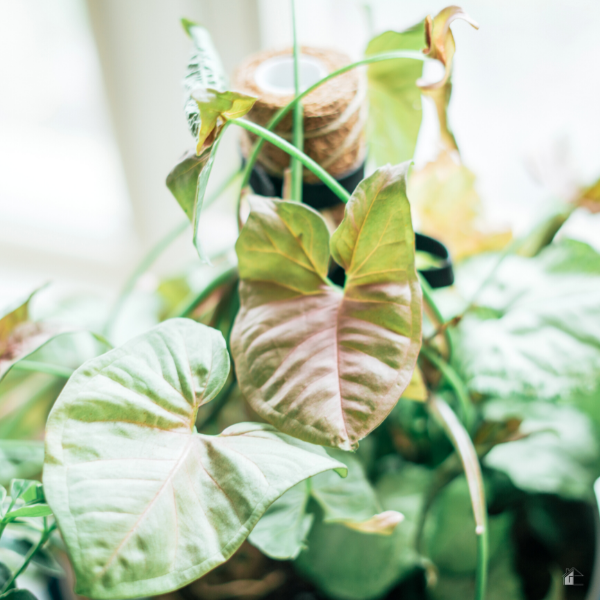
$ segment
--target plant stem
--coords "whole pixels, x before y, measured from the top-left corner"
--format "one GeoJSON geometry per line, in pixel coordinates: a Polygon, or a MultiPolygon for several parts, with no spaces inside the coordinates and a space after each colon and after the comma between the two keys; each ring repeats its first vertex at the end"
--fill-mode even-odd
{"type": "Polygon", "coordinates": [[[424,301],[426,305],[430,310],[433,316],[433,320],[438,322],[433,324],[437,325],[444,337],[447,347],[447,359],[452,355],[452,340],[446,326],[446,328],[443,328],[444,322],[444,318],[441,312],[437,306],[433,298],[433,291],[431,287],[424,277],[421,274],[419,277],[424,301]]]}
{"type": "Polygon", "coordinates": [[[463,419],[468,430],[471,429],[474,419],[474,412],[468,392],[461,378],[449,364],[434,351],[426,346],[422,346],[420,352],[426,358],[440,371],[448,383],[452,388],[459,402],[463,419]]]}
{"type": "MultiPolygon", "coordinates": [[[[266,130],[271,131],[285,116],[294,106],[316,89],[330,80],[355,68],[373,63],[389,60],[398,59],[410,59],[422,61],[430,60],[425,55],[417,51],[395,51],[377,54],[363,59],[345,66],[331,73],[299,94],[285,106],[280,109],[272,118],[266,126],[266,130]]],[[[242,184],[242,189],[248,185],[253,168],[264,143],[265,139],[259,139],[255,145],[246,162],[242,184]]]]}
{"type": "MultiPolygon", "coordinates": [[[[300,93],[299,57],[300,53],[297,34],[296,15],[296,11],[295,0],[291,0],[293,36],[294,76],[295,96],[298,97],[300,93]]],[[[303,165],[298,158],[292,158],[291,165],[291,198],[296,201],[302,202],[303,165]]],[[[303,107],[300,101],[294,104],[293,121],[293,144],[298,150],[303,151],[303,107]]]]}
{"type": "Polygon", "coordinates": [[[75,372],[70,368],[37,361],[27,360],[20,360],[12,365],[12,369],[24,371],[38,372],[45,373],[67,379],[75,372]]]}
{"type": "Polygon", "coordinates": [[[34,556],[48,540],[51,534],[57,527],[56,523],[54,523],[48,527],[46,525],[46,519],[44,519],[45,527],[41,537],[37,544],[31,548],[25,557],[24,561],[20,567],[11,576],[0,591],[0,595],[9,590],[13,585],[16,580],[25,570],[34,556]]]}
{"type": "Polygon", "coordinates": [[[484,600],[487,582],[488,560],[488,542],[487,509],[484,486],[478,456],[469,435],[452,410],[444,401],[434,396],[427,401],[427,408],[445,431],[462,463],[467,481],[476,526],[477,546],[478,550],[477,557],[475,600],[484,600]]]}
{"type": "MultiPolygon", "coordinates": [[[[111,310],[104,329],[104,334],[108,336],[112,329],[124,304],[134,289],[139,279],[152,265],[167,248],[187,229],[190,224],[188,219],[179,224],[156,243],[142,259],[125,283],[111,310]]],[[[211,205],[236,179],[240,173],[239,169],[229,176],[209,198],[204,203],[205,208],[211,205]]]]}
{"type": "Polygon", "coordinates": [[[215,290],[220,286],[232,279],[237,273],[237,267],[231,267],[218,276],[190,300],[185,305],[174,317],[183,318],[188,317],[199,304],[203,301],[215,290]]]}
{"type": "Polygon", "coordinates": [[[271,143],[287,153],[291,156],[298,159],[303,165],[311,171],[339,197],[342,202],[347,203],[351,195],[321,166],[293,145],[270,131],[250,121],[242,119],[231,119],[230,121],[271,143]]]}

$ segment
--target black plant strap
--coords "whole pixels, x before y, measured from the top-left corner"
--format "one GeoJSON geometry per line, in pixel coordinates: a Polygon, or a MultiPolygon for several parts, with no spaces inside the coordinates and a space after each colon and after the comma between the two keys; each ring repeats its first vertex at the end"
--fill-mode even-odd
{"type": "Polygon", "coordinates": [[[415,233],[416,243],[416,250],[428,253],[437,258],[441,259],[441,266],[424,269],[419,271],[432,288],[438,288],[450,286],[454,283],[454,276],[452,263],[449,252],[446,246],[435,238],[419,233],[415,233]]]}

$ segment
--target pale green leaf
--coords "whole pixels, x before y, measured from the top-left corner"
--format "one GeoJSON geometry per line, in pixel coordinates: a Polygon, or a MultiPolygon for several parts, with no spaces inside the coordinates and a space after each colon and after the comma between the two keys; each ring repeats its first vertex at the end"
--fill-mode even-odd
{"type": "MultiPolygon", "coordinates": [[[[571,240],[562,240],[551,245],[534,258],[508,256],[476,301],[480,310],[470,313],[460,324],[457,331],[454,363],[471,391],[503,398],[516,397],[577,403],[580,396],[599,393],[598,374],[600,370],[600,254],[586,244],[571,240]]],[[[457,273],[457,286],[465,298],[469,299],[497,261],[496,257],[468,261],[457,273]]]]}
{"type": "Polygon", "coordinates": [[[26,506],[10,511],[5,515],[3,520],[6,522],[19,518],[30,517],[44,517],[51,516],[53,513],[49,506],[45,504],[36,504],[32,506],[26,506]]]}
{"type": "Polygon", "coordinates": [[[396,527],[392,535],[388,536],[375,535],[354,531],[340,524],[328,524],[319,519],[312,528],[307,544],[307,550],[301,553],[295,564],[299,570],[329,596],[347,600],[369,600],[383,596],[405,574],[420,564],[420,558],[414,548],[414,538],[426,491],[430,483],[430,472],[423,467],[407,464],[401,471],[385,475],[377,485],[378,498],[384,508],[405,515],[405,520],[396,527]]]}
{"type": "Polygon", "coordinates": [[[333,467],[345,471],[344,465],[331,459],[322,449],[291,438],[266,425],[249,423],[232,426],[216,437],[196,434],[194,425],[198,408],[215,397],[227,378],[229,362],[224,339],[217,331],[183,318],[167,321],[121,347],[84,364],[67,383],[48,420],[44,475],[45,491],[67,545],[77,578],[77,591],[92,598],[119,599],[161,594],[191,582],[225,561],[237,550],[269,505],[290,488],[306,478],[333,467]]]}
{"type": "Polygon", "coordinates": [[[498,421],[514,416],[523,420],[519,429],[524,438],[495,446],[484,459],[484,464],[507,474],[515,486],[530,493],[552,493],[568,498],[589,498],[592,492],[592,485],[599,473],[600,449],[596,436],[589,420],[573,407],[552,405],[546,402],[533,402],[514,399],[489,401],[484,406],[485,419],[498,421]]]}
{"type": "Polygon", "coordinates": [[[310,499],[310,479],[300,483],[293,487],[271,505],[252,531],[248,539],[250,543],[270,557],[278,560],[295,559],[305,546],[307,536],[313,523],[314,517],[312,513],[307,512],[307,505],[310,499]]]}
{"type": "Polygon", "coordinates": [[[332,471],[322,473],[288,491],[271,506],[250,535],[249,541],[267,555],[276,559],[295,559],[305,546],[306,538],[312,525],[314,516],[309,509],[309,500],[315,500],[323,511],[323,521],[327,523],[341,523],[350,528],[367,533],[383,535],[390,535],[403,518],[401,514],[395,511],[381,512],[381,506],[371,485],[366,477],[362,466],[357,458],[348,453],[337,450],[328,450],[330,455],[348,468],[348,475],[344,480],[332,471]]]}
{"type": "Polygon", "coordinates": [[[241,308],[232,333],[232,348],[241,389],[253,408],[264,418],[286,433],[310,442],[347,449],[353,448],[389,414],[411,379],[421,341],[421,294],[415,270],[414,239],[405,182],[407,165],[383,167],[359,184],[346,207],[346,216],[330,241],[332,257],[347,271],[344,293],[326,281],[328,232],[324,222],[318,213],[298,203],[254,199],[252,211],[236,245],[239,260],[241,308]]]}
{"type": "MultiPolygon", "coordinates": [[[[372,64],[368,68],[369,126],[369,143],[371,155],[377,165],[391,163],[395,164],[413,158],[422,117],[421,92],[416,83],[423,73],[423,62],[407,59],[395,59],[372,64]]],[[[422,50],[426,45],[424,22],[422,22],[403,32],[387,31],[372,39],[369,43],[365,52],[366,56],[396,50],[422,50]]]]}

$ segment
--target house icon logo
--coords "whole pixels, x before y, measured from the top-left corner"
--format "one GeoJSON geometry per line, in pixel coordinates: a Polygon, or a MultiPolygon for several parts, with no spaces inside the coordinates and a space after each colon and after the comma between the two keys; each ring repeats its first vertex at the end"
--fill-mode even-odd
{"type": "Polygon", "coordinates": [[[581,586],[584,584],[576,582],[576,578],[580,578],[584,576],[574,567],[572,568],[567,568],[565,573],[563,576],[563,582],[564,586],[581,586]]]}

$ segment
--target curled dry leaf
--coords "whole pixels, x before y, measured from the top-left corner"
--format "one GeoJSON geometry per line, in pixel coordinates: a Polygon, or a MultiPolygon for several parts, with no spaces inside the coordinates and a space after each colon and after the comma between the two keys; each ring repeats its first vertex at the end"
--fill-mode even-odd
{"type": "Polygon", "coordinates": [[[46,456],[43,479],[47,501],[53,509],[77,575],[77,593],[94,598],[117,599],[162,594],[193,581],[228,559],[239,547],[270,504],[298,482],[331,468],[345,474],[345,465],[329,457],[324,450],[280,433],[267,424],[241,423],[230,427],[217,436],[199,435],[194,428],[198,408],[213,399],[225,383],[230,368],[225,340],[219,332],[184,318],[167,321],[121,347],[85,363],[70,379],[49,416],[46,439],[46,456]]]}
{"type": "Polygon", "coordinates": [[[463,9],[457,6],[449,6],[440,11],[434,18],[427,16],[425,20],[425,32],[427,48],[423,51],[426,55],[433,59],[439,60],[443,65],[445,69],[443,78],[438,82],[427,84],[423,82],[418,82],[421,89],[426,91],[444,86],[451,77],[453,59],[456,47],[453,35],[450,26],[453,21],[457,19],[463,19],[476,29],[479,28],[478,24],[472,19],[467,14],[463,9]]]}
{"type": "Polygon", "coordinates": [[[395,511],[384,511],[363,522],[345,522],[344,524],[351,529],[365,533],[383,535],[391,535],[394,531],[397,525],[403,521],[404,517],[402,514],[395,511]]]}
{"type": "Polygon", "coordinates": [[[427,83],[422,80],[416,82],[423,94],[431,98],[435,105],[439,123],[441,140],[444,147],[449,150],[458,151],[457,144],[448,122],[447,110],[450,100],[452,89],[451,77],[456,46],[450,25],[455,19],[463,19],[477,29],[478,25],[458,6],[449,6],[441,11],[432,19],[429,15],[425,21],[425,31],[427,47],[423,52],[429,57],[440,61],[444,68],[444,75],[439,81],[432,83],[427,83]]]}
{"type": "Polygon", "coordinates": [[[389,414],[410,381],[421,342],[421,294],[415,268],[414,238],[405,184],[407,164],[382,167],[360,184],[347,205],[344,219],[330,240],[325,222],[316,211],[297,203],[255,198],[251,200],[252,211],[236,245],[239,260],[241,308],[232,333],[232,350],[242,392],[257,413],[286,433],[311,442],[351,450],[389,414]],[[346,283],[343,291],[327,281],[330,247],[333,258],[346,271],[346,283]]]}

